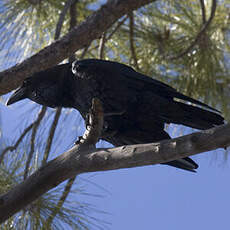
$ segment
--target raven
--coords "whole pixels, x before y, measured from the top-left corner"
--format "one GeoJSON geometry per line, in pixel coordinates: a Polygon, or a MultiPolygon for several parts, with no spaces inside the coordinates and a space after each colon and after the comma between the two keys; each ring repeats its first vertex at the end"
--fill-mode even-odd
{"type": "MultiPolygon", "coordinates": [[[[77,109],[85,120],[91,105],[92,98],[99,98],[102,103],[105,115],[103,133],[101,139],[109,142],[115,146],[156,142],[166,139],[170,139],[170,137],[164,129],[164,123],[171,123],[180,124],[202,130],[223,124],[224,120],[217,110],[203,103],[182,94],[166,84],[137,72],[129,66],[115,62],[95,59],[85,59],[66,64],[62,64],[37,73],[30,77],[25,79],[21,87],[13,93],[7,103],[9,105],[25,98],[28,98],[37,103],[50,107],[69,107],[77,109]]],[[[176,167],[191,171],[199,167],[194,161],[189,158],[184,158],[175,161],[167,162],[167,164],[176,167]]]]}

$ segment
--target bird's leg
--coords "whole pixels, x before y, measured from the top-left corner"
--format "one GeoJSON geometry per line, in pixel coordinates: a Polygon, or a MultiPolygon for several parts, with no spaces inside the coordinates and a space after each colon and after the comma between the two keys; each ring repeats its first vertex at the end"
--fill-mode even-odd
{"type": "MultiPolygon", "coordinates": [[[[116,135],[117,133],[117,131],[115,130],[109,130],[109,126],[108,121],[107,123],[104,119],[104,123],[103,128],[101,135],[101,138],[112,137],[116,135]]],[[[104,117],[117,116],[123,115],[126,112],[124,111],[118,111],[114,112],[110,112],[104,113],[104,117]]]]}
{"type": "MultiPolygon", "coordinates": [[[[90,110],[89,113],[87,113],[84,121],[85,121],[85,127],[87,128],[87,126],[90,124],[90,110]]],[[[90,109],[91,110],[91,109],[90,109]]]]}
{"type": "Polygon", "coordinates": [[[93,98],[92,100],[92,104],[88,114],[86,116],[85,121],[86,129],[83,136],[81,137],[79,137],[79,139],[75,144],[93,145],[95,148],[95,146],[101,135],[102,130],[103,128],[104,120],[104,116],[102,104],[98,98],[93,98]]]}
{"type": "MultiPolygon", "coordinates": [[[[109,126],[108,122],[104,121],[103,128],[103,130],[102,130],[100,138],[102,138],[102,139],[107,137],[111,137],[117,134],[117,131],[113,130],[109,130],[109,126]]],[[[124,111],[118,111],[120,112],[116,111],[118,112],[112,112],[104,113],[104,117],[117,116],[123,115],[126,112],[124,111]]],[[[85,118],[84,122],[85,120],[85,127],[87,128],[90,124],[90,120],[91,108],[89,112],[89,113],[86,114],[85,118]]],[[[79,136],[79,138],[75,143],[75,144],[79,144],[79,143],[83,137],[81,136],[79,136]]]]}
{"type": "MultiPolygon", "coordinates": [[[[84,120],[85,124],[85,128],[87,129],[87,128],[90,124],[90,118],[91,110],[90,108],[89,113],[87,113],[84,120]]],[[[79,144],[80,142],[83,138],[82,136],[78,136],[78,139],[75,143],[75,145],[79,144]]]]}

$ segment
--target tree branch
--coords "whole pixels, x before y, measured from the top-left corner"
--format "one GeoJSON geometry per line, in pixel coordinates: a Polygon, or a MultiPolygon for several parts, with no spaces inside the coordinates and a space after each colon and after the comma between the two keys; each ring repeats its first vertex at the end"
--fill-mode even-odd
{"type": "Polygon", "coordinates": [[[54,37],[56,41],[60,36],[62,27],[62,26],[64,22],[65,17],[69,9],[73,3],[76,3],[74,2],[78,0],[67,0],[59,17],[57,25],[56,26],[55,35],[54,37]]]}
{"type": "Polygon", "coordinates": [[[133,12],[130,12],[129,15],[129,39],[131,54],[131,56],[134,62],[134,67],[135,65],[136,70],[139,70],[138,62],[135,50],[134,39],[134,19],[133,12]]]}
{"type": "Polygon", "coordinates": [[[49,134],[47,140],[44,154],[42,162],[42,164],[43,166],[46,162],[49,156],[50,151],[53,141],[54,136],[57,126],[59,119],[61,115],[62,108],[57,108],[56,113],[55,111],[55,116],[49,131],[49,134]]]}
{"type": "Polygon", "coordinates": [[[104,51],[106,40],[106,32],[103,32],[101,37],[98,49],[98,55],[99,59],[104,59],[105,53],[104,55],[104,51]]]}
{"type": "Polygon", "coordinates": [[[9,151],[11,151],[11,152],[17,149],[18,146],[21,142],[27,133],[33,128],[34,124],[36,121],[34,122],[24,129],[23,133],[20,136],[14,145],[10,146],[7,146],[2,152],[0,156],[0,164],[1,164],[4,158],[5,154],[9,151]]]}
{"type": "MultiPolygon", "coordinates": [[[[74,2],[73,3],[70,7],[69,12],[70,17],[69,30],[70,32],[76,25],[77,27],[77,12],[76,7],[78,0],[74,0],[76,1],[74,2]]],[[[69,62],[72,62],[76,60],[75,53],[74,51],[71,55],[70,57],[69,55],[69,62]]]]}
{"type": "Polygon", "coordinates": [[[24,61],[23,62],[0,73],[0,95],[5,94],[18,87],[26,77],[30,76],[34,73],[39,71],[44,70],[57,64],[69,56],[76,51],[85,47],[92,41],[100,37],[102,33],[108,29],[111,25],[121,17],[129,12],[137,9],[149,3],[156,1],[157,0],[108,0],[106,4],[93,14],[77,27],[70,31],[69,33],[24,61]]]}
{"type": "Polygon", "coordinates": [[[69,179],[60,198],[56,206],[53,210],[49,217],[47,219],[43,226],[44,228],[49,229],[50,229],[52,223],[55,217],[59,212],[68,196],[70,192],[74,182],[75,182],[76,177],[69,179]]]}
{"type": "Polygon", "coordinates": [[[27,158],[24,174],[24,181],[27,178],[29,170],[29,166],[31,162],[34,152],[35,139],[38,128],[46,112],[47,108],[46,106],[42,106],[42,108],[38,115],[38,117],[36,121],[33,126],[32,131],[30,143],[30,151],[27,158]]]}
{"type": "MultiPolygon", "coordinates": [[[[26,134],[33,128],[39,125],[41,120],[40,121],[40,116],[38,116],[38,118],[27,127],[25,128],[23,132],[18,139],[15,144],[11,146],[7,146],[2,152],[0,155],[0,164],[1,164],[4,158],[5,154],[9,151],[11,151],[11,152],[17,149],[17,148],[22,141],[26,134]]],[[[40,115],[42,116],[44,115],[46,111],[46,107],[43,107],[41,111],[42,114],[40,115]]]]}
{"type": "MultiPolygon", "coordinates": [[[[106,42],[112,38],[112,37],[118,30],[121,26],[123,23],[124,25],[124,23],[128,18],[128,16],[126,16],[120,21],[118,21],[117,25],[115,27],[108,36],[108,37],[105,38],[105,42],[106,42]]],[[[100,48],[99,47],[99,45],[96,45],[89,50],[90,51],[100,48]]]]}
{"type": "Polygon", "coordinates": [[[227,124],[204,131],[195,133],[170,140],[166,140],[156,143],[145,144],[124,146],[115,148],[102,149],[89,148],[89,145],[77,145],[68,151],[62,154],[39,169],[25,181],[17,185],[11,190],[0,197],[0,222],[2,222],[49,190],[53,188],[67,179],[71,178],[79,174],[89,172],[103,171],[142,166],[163,163],[177,159],[212,150],[219,148],[224,148],[230,145],[230,124],[227,124]]]}
{"type": "Polygon", "coordinates": [[[205,7],[204,0],[200,0],[201,9],[202,17],[203,24],[207,23],[206,22],[206,11],[205,7]]]}

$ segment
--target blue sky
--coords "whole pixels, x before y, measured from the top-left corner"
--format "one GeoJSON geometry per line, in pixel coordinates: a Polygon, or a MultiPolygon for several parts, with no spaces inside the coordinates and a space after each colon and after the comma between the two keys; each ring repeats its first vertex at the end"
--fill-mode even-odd
{"type": "Polygon", "coordinates": [[[94,182],[99,184],[109,190],[111,194],[97,202],[97,207],[110,212],[111,216],[107,217],[111,224],[111,229],[168,229],[175,229],[180,230],[185,229],[189,230],[196,229],[229,229],[229,211],[230,199],[229,201],[230,187],[228,182],[229,174],[229,168],[223,166],[211,165],[208,161],[209,157],[204,155],[197,157],[200,165],[199,173],[195,174],[188,173],[164,166],[151,166],[139,168],[109,172],[97,174],[94,178],[94,182]]]}

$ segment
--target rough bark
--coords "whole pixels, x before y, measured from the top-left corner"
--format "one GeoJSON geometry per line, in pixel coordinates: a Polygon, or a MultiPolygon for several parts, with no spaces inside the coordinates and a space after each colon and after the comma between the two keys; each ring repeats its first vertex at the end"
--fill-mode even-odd
{"type": "Polygon", "coordinates": [[[68,151],[62,154],[42,167],[20,184],[16,185],[13,189],[0,197],[0,222],[2,222],[49,190],[53,188],[67,179],[71,178],[78,174],[90,172],[103,171],[157,164],[166,162],[185,157],[219,148],[224,148],[230,145],[230,124],[226,124],[215,128],[169,140],[165,140],[158,143],[154,143],[138,145],[132,145],[115,148],[107,148],[96,149],[91,145],[77,145],[68,151]]]}
{"type": "Polygon", "coordinates": [[[102,6],[99,10],[86,19],[86,21],[82,23],[60,39],[43,49],[39,52],[27,59],[21,63],[6,70],[0,73],[0,96],[7,93],[18,87],[25,78],[36,72],[46,69],[55,65],[62,61],[64,59],[68,57],[76,51],[85,47],[92,41],[95,39],[100,38],[101,34],[105,31],[115,22],[121,17],[128,13],[156,0],[109,0],[106,4],[102,6]]]}

